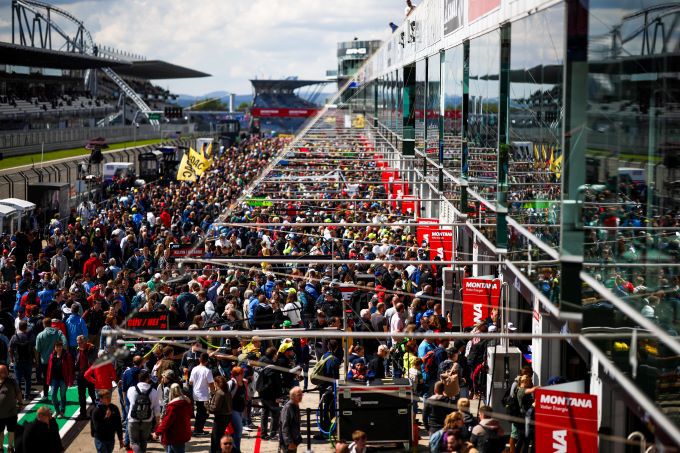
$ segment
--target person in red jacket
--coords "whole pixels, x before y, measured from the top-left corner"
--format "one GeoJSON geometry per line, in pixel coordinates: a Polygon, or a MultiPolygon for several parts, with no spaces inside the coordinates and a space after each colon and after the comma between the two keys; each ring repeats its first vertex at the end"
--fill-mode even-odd
{"type": "MultiPolygon", "coordinates": [[[[118,380],[114,365],[111,361],[107,360],[99,363],[94,363],[85,373],[85,379],[94,384],[95,388],[98,392],[101,390],[106,390],[111,391],[113,387],[113,382],[117,382],[118,380]]],[[[106,352],[102,350],[98,355],[99,360],[101,361],[106,352]]]]}
{"type": "Polygon", "coordinates": [[[50,392],[52,396],[52,401],[57,417],[64,417],[66,405],[66,389],[73,384],[74,379],[73,360],[70,354],[64,348],[62,341],[57,341],[54,346],[54,350],[49,359],[47,370],[46,380],[50,387],[50,392]],[[58,396],[58,390],[62,401],[60,402],[58,396]]]}
{"type": "Polygon", "coordinates": [[[166,448],[166,453],[184,453],[185,449],[185,445],[191,438],[191,418],[193,410],[193,406],[189,399],[184,395],[179,384],[175,383],[170,387],[169,402],[166,408],[165,413],[153,435],[154,439],[160,438],[161,442],[166,448]]]}
{"type": "Polygon", "coordinates": [[[90,257],[85,262],[83,268],[83,276],[89,279],[94,279],[97,274],[97,268],[103,264],[101,262],[94,251],[90,255],[90,257]]]}

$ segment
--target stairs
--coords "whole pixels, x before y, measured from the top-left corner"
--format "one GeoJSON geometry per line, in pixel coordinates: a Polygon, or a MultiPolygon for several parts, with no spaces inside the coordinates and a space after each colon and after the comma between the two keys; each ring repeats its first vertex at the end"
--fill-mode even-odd
{"type": "MultiPolygon", "coordinates": [[[[101,70],[115,83],[116,83],[125,94],[128,97],[136,104],[140,111],[148,116],[151,111],[149,107],[139,95],[117,74],[110,68],[106,67],[101,70]]],[[[156,126],[160,125],[158,120],[149,120],[150,124],[156,126]]]]}

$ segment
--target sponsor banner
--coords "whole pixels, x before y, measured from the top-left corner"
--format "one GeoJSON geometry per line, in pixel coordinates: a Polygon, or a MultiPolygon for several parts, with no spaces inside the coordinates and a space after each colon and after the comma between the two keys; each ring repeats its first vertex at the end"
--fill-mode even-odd
{"type": "Polygon", "coordinates": [[[343,301],[350,301],[352,294],[358,289],[354,286],[341,286],[339,287],[342,297],[343,301]]]}
{"type": "Polygon", "coordinates": [[[133,330],[168,330],[168,317],[167,313],[161,312],[136,312],[129,317],[126,322],[126,328],[133,330]]]}
{"type": "Polygon", "coordinates": [[[402,200],[401,205],[401,209],[402,213],[406,213],[413,214],[416,212],[416,200],[415,196],[411,195],[405,195],[402,200]]]}
{"type": "Polygon", "coordinates": [[[583,393],[567,392],[540,388],[535,391],[535,440],[537,452],[598,452],[598,411],[597,396],[583,393]]]}
{"type": "Polygon", "coordinates": [[[422,246],[423,242],[427,242],[429,245],[430,239],[430,231],[434,229],[438,228],[439,218],[418,218],[417,221],[416,234],[419,247],[422,246]]]}
{"type": "Polygon", "coordinates": [[[462,312],[463,310],[463,328],[470,327],[488,318],[492,309],[499,307],[501,288],[502,283],[500,279],[484,278],[464,278],[462,291],[463,301],[462,312]]]}
{"type": "Polygon", "coordinates": [[[444,21],[444,35],[448,35],[462,26],[463,22],[463,0],[445,0],[444,21]]]}
{"type": "Polygon", "coordinates": [[[392,202],[392,208],[395,209],[397,208],[397,201],[402,199],[409,191],[408,181],[396,180],[398,181],[393,181],[392,186],[392,191],[391,196],[395,201],[392,202]]]}
{"type": "Polygon", "coordinates": [[[305,117],[310,117],[315,115],[318,111],[318,109],[290,108],[254,108],[250,111],[254,117],[298,117],[296,118],[305,117]]]}
{"type": "Polygon", "coordinates": [[[471,22],[484,15],[496,8],[500,7],[500,0],[469,0],[468,7],[468,21],[471,22]]]}
{"type": "Polygon", "coordinates": [[[385,189],[388,194],[390,193],[390,185],[393,181],[399,177],[399,172],[396,170],[388,167],[384,167],[384,168],[381,172],[381,180],[385,189]]]}
{"type": "Polygon", "coordinates": [[[430,259],[432,260],[439,259],[443,261],[451,261],[453,258],[453,230],[448,227],[437,227],[430,230],[430,240],[429,244],[430,250],[430,259]]]}
{"type": "Polygon", "coordinates": [[[195,247],[192,245],[170,244],[171,257],[175,258],[198,257],[203,256],[203,246],[195,247]]]}

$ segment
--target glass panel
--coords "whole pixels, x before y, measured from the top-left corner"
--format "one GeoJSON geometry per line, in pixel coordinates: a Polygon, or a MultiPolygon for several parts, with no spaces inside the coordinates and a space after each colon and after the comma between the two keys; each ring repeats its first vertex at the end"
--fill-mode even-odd
{"type": "Polygon", "coordinates": [[[425,112],[426,132],[426,153],[434,162],[438,162],[439,138],[440,93],[441,82],[440,79],[441,66],[440,61],[441,59],[439,53],[428,57],[427,70],[427,99],[425,112]]]}
{"type": "Polygon", "coordinates": [[[426,101],[426,79],[427,75],[426,68],[426,60],[421,60],[416,63],[415,101],[414,111],[415,109],[415,149],[424,150],[425,130],[424,114],[426,101]]]}
{"type": "Polygon", "coordinates": [[[508,196],[510,215],[522,225],[559,225],[559,212],[561,165],[562,106],[564,5],[559,5],[513,23],[511,27],[510,108],[509,126],[511,145],[508,180],[509,188],[508,196]],[[537,41],[536,36],[543,37],[537,41]]]}
{"type": "Polygon", "coordinates": [[[461,172],[461,152],[463,84],[463,46],[461,45],[446,50],[444,61],[444,89],[444,168],[455,176],[459,176],[461,172]]]}
{"type": "MultiPolygon", "coordinates": [[[[674,337],[680,332],[680,300],[678,296],[680,249],[678,237],[680,198],[680,171],[678,157],[680,146],[680,78],[680,28],[677,2],[646,0],[619,2],[591,0],[588,57],[589,65],[587,125],[586,183],[584,213],[585,234],[584,251],[585,269],[643,316],[674,337]]],[[[639,386],[671,420],[680,425],[680,404],[677,397],[680,358],[657,340],[641,339],[637,345],[637,370],[632,370],[628,356],[634,346],[628,341],[601,343],[601,347],[621,370],[632,375],[639,386]]],[[[638,327],[636,322],[625,316],[597,294],[583,295],[585,327],[606,327],[624,330],[638,327]]]]}
{"type": "Polygon", "coordinates": [[[470,141],[477,146],[497,149],[498,141],[498,116],[500,87],[499,83],[500,65],[500,30],[496,30],[470,41],[469,112],[470,112],[468,120],[470,141]]]}

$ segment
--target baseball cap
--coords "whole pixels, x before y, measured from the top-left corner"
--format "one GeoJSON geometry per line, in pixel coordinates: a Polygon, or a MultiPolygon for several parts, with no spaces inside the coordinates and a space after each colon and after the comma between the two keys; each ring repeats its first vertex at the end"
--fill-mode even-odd
{"type": "Polygon", "coordinates": [[[154,279],[161,279],[161,274],[159,273],[155,273],[154,275],[154,279]]]}
{"type": "Polygon", "coordinates": [[[367,314],[371,313],[369,309],[362,309],[360,312],[360,316],[363,317],[367,314]]]}
{"type": "Polygon", "coordinates": [[[281,344],[278,351],[279,353],[283,353],[287,351],[288,350],[293,348],[293,344],[288,342],[285,342],[281,344]]]}

